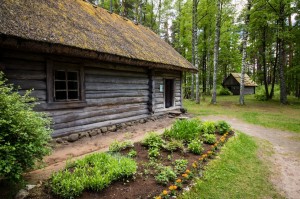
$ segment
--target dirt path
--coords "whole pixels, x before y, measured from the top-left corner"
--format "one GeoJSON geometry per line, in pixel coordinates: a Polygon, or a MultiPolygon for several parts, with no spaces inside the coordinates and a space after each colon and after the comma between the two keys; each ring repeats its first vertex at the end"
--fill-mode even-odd
{"type": "Polygon", "coordinates": [[[108,148],[111,143],[116,140],[120,141],[129,140],[129,139],[134,142],[137,142],[143,139],[147,132],[155,131],[156,132],[161,133],[172,124],[175,118],[164,117],[158,120],[148,122],[143,124],[139,123],[134,124],[125,128],[119,130],[115,132],[110,132],[103,135],[101,134],[91,137],[86,137],[79,140],[73,143],[66,142],[62,144],[57,145],[51,155],[44,158],[44,162],[45,162],[47,166],[41,169],[33,171],[28,173],[24,176],[27,181],[32,184],[36,184],[44,180],[48,179],[53,172],[58,170],[63,169],[67,161],[71,159],[74,160],[82,158],[87,155],[92,153],[99,152],[108,151],[108,148]]]}
{"type": "Polygon", "coordinates": [[[271,170],[274,175],[272,175],[271,180],[279,191],[281,193],[286,197],[292,199],[300,199],[300,134],[277,130],[263,127],[246,123],[242,121],[235,118],[229,118],[226,116],[208,116],[206,117],[201,117],[202,120],[210,120],[214,121],[219,120],[224,120],[231,124],[233,128],[251,136],[266,140],[271,143],[274,149],[274,154],[272,154],[270,158],[271,166],[271,170]]]}

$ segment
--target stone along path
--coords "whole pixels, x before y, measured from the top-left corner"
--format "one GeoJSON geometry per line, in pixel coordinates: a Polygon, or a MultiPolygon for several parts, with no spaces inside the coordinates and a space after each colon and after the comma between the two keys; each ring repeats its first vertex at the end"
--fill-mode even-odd
{"type": "Polygon", "coordinates": [[[200,118],[203,120],[210,120],[215,121],[220,120],[224,120],[231,124],[233,128],[251,136],[265,140],[272,144],[274,151],[270,158],[272,175],[271,180],[280,193],[286,197],[292,199],[300,199],[300,134],[273,129],[263,127],[247,123],[235,118],[229,118],[226,116],[206,116],[200,118]]]}

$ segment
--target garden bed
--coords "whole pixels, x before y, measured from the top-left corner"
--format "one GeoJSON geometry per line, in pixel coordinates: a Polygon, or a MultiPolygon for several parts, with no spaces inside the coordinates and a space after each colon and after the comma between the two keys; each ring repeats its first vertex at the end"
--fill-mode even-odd
{"type": "MultiPolygon", "coordinates": [[[[90,188],[84,188],[77,198],[103,198],[107,199],[120,198],[168,198],[173,195],[178,195],[184,187],[189,186],[189,184],[195,176],[199,176],[199,174],[210,159],[214,158],[220,150],[221,146],[225,143],[227,139],[233,135],[233,131],[228,131],[230,127],[227,127],[226,132],[219,134],[220,129],[215,123],[207,122],[208,125],[202,125],[204,124],[195,120],[194,125],[199,122],[199,129],[189,128],[188,124],[180,124],[177,128],[175,124],[170,131],[166,131],[161,137],[154,133],[150,134],[143,142],[136,143],[132,146],[130,142],[122,143],[116,142],[111,145],[109,155],[110,156],[119,158],[121,153],[122,156],[130,156],[136,162],[137,168],[131,175],[120,176],[117,180],[115,180],[104,189],[96,191],[90,188]],[[209,132],[210,135],[215,135],[216,139],[213,144],[200,143],[200,147],[200,151],[196,150],[192,153],[193,149],[189,144],[196,140],[194,136],[204,139],[204,135],[206,131],[212,131],[208,129],[214,124],[214,133],[209,132]],[[191,136],[191,131],[195,131],[200,131],[191,136]],[[183,134],[173,132],[185,130],[183,134]]],[[[33,192],[29,198],[61,198],[53,193],[53,176],[49,181],[49,185],[42,188],[42,191],[33,192]]],[[[72,162],[68,167],[69,174],[73,172],[75,167],[72,162]]],[[[178,121],[177,123],[185,123],[178,121]]],[[[58,188],[61,185],[57,184],[58,188]]],[[[199,147],[193,147],[196,149],[199,147]]]]}

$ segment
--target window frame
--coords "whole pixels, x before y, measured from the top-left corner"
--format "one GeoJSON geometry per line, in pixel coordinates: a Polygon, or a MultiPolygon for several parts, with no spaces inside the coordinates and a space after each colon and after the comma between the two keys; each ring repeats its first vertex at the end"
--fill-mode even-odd
{"type": "Polygon", "coordinates": [[[85,95],[84,80],[84,67],[80,64],[74,64],[59,62],[59,64],[56,63],[52,60],[47,60],[47,105],[46,109],[61,109],[74,108],[85,107],[86,105],[85,95]],[[54,74],[55,76],[55,70],[65,70],[63,71],[70,70],[77,71],[78,73],[78,87],[79,99],[71,100],[55,100],[54,98],[55,94],[55,79],[54,74]]]}

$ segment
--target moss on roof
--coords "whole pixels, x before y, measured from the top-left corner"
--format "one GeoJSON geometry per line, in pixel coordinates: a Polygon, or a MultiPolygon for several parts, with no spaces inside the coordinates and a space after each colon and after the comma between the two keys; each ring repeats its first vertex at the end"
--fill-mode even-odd
{"type": "Polygon", "coordinates": [[[26,39],[63,45],[115,55],[149,62],[158,63],[174,66],[179,69],[196,70],[193,66],[170,46],[157,35],[149,29],[141,25],[137,25],[131,21],[120,16],[109,12],[99,7],[96,7],[82,0],[51,0],[47,1],[41,0],[29,0],[25,1],[13,0],[3,0],[0,6],[0,13],[2,13],[0,17],[0,34],[11,36],[20,37],[26,39]]]}
{"type": "MultiPolygon", "coordinates": [[[[246,73],[244,76],[244,86],[257,86],[257,84],[252,80],[251,79],[246,73]]],[[[239,73],[231,73],[232,76],[240,83],[241,83],[241,74],[239,73]]]]}

